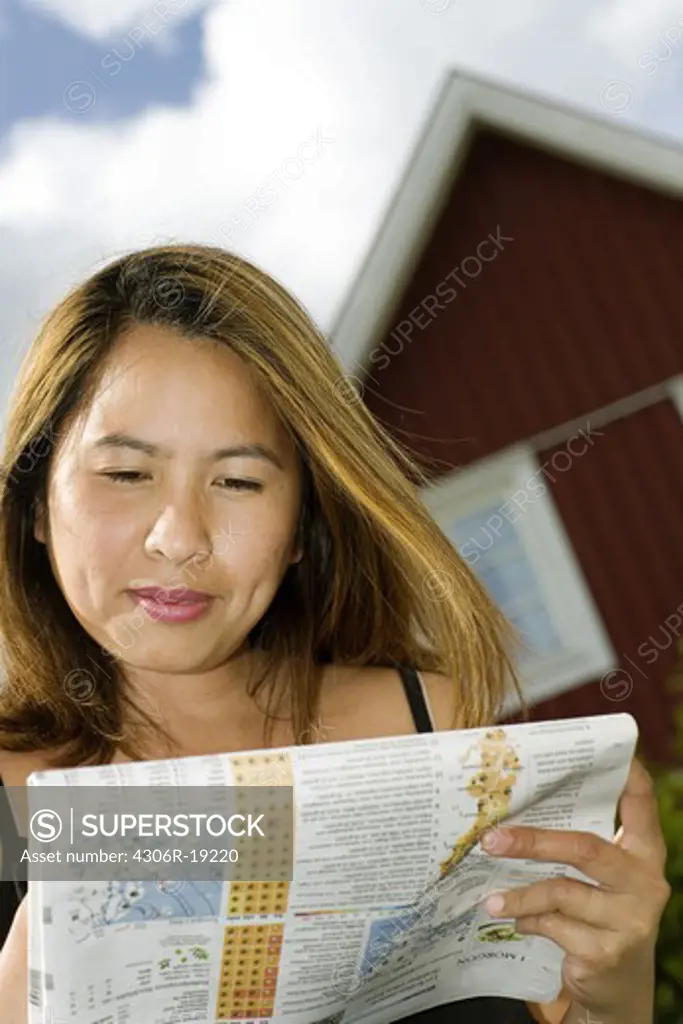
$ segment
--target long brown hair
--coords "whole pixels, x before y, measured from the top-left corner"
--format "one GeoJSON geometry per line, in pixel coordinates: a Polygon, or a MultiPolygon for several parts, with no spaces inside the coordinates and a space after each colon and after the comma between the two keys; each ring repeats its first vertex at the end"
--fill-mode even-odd
{"type": "MultiPolygon", "coordinates": [[[[449,676],[458,695],[454,729],[493,722],[510,685],[518,686],[510,659],[515,635],[421,501],[417,490],[428,477],[409,452],[396,442],[359,400],[310,315],[276,280],[248,261],[219,248],[194,244],[175,244],[145,249],[115,260],[70,292],[47,317],[21,368],[8,415],[1,469],[0,540],[0,633],[5,684],[0,691],[0,748],[43,752],[53,764],[107,763],[117,746],[135,760],[141,755],[135,738],[123,730],[124,710],[146,717],[124,694],[117,660],[94,641],[74,617],[54,577],[44,545],[34,540],[33,525],[37,503],[47,504],[46,486],[53,449],[75,416],[88,407],[106,357],[117,338],[131,324],[162,324],[187,337],[224,343],[250,365],[296,442],[303,467],[304,493],[300,525],[305,557],[289,568],[268,611],[249,636],[250,644],[264,654],[265,668],[253,691],[279,675],[284,664],[294,735],[309,737],[317,709],[321,664],[386,665],[402,662],[449,676]]],[[[274,692],[270,692],[266,724],[272,727],[274,692]]]]}

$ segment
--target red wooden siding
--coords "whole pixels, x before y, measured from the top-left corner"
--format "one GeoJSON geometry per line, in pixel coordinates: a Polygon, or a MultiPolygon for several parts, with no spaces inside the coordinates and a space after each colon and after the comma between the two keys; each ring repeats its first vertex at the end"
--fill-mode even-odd
{"type": "MultiPolygon", "coordinates": [[[[446,208],[385,336],[392,361],[370,366],[364,397],[372,411],[419,453],[437,460],[442,470],[466,464],[683,372],[679,275],[683,266],[683,204],[490,133],[478,134],[446,208]],[[402,346],[391,332],[454,268],[465,285],[451,302],[402,346]],[[471,279],[456,269],[497,226],[512,240],[471,279]]],[[[666,644],[660,625],[683,601],[683,427],[672,404],[663,402],[607,427],[593,446],[550,486],[614,644],[633,680],[632,693],[620,702],[610,700],[595,682],[538,706],[533,717],[573,715],[628,710],[637,717],[647,752],[661,753],[668,703],[661,686],[675,659],[674,642],[650,665],[636,651],[653,634],[666,644]]]]}
{"type": "MultiPolygon", "coordinates": [[[[683,477],[674,467],[680,465],[683,430],[678,414],[671,402],[663,402],[604,428],[604,436],[598,437],[586,454],[574,460],[566,473],[554,474],[553,495],[624,671],[601,688],[594,682],[539,705],[533,717],[553,717],[626,710],[636,716],[649,751],[658,753],[668,732],[671,702],[661,685],[676,663],[676,633],[683,634],[683,616],[679,613],[680,625],[670,618],[683,603],[683,577],[680,530],[683,519],[683,477]],[[668,462],[668,455],[674,455],[675,463],[668,462]]],[[[542,462],[552,457],[552,451],[539,454],[542,462]]]]}

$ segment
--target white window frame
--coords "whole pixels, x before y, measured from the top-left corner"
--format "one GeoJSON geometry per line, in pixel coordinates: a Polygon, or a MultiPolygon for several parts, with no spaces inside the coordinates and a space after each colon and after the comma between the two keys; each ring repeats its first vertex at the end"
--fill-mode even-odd
{"type": "Polygon", "coordinates": [[[672,378],[668,382],[668,387],[669,395],[675,406],[681,419],[683,420],[683,374],[672,378]]]}
{"type": "MultiPolygon", "coordinates": [[[[597,678],[618,667],[618,660],[550,492],[550,485],[532,448],[526,445],[519,445],[460,470],[423,489],[421,498],[433,517],[447,535],[455,522],[496,506],[501,516],[512,525],[534,575],[561,647],[556,653],[526,656],[519,669],[521,687],[526,701],[531,704],[553,697],[597,678]]],[[[472,545],[466,553],[467,542],[461,542],[461,552],[476,574],[476,562],[469,556],[478,549],[472,545]]],[[[517,696],[511,693],[505,707],[506,714],[516,710],[519,704],[517,696]]]]}

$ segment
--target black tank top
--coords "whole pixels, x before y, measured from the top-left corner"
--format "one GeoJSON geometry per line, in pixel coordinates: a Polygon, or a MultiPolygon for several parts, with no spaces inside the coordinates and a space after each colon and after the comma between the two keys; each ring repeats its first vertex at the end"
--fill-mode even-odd
{"type": "MultiPolygon", "coordinates": [[[[416,1024],[536,1024],[525,1003],[505,998],[485,997],[458,1001],[397,1019],[416,1024]]],[[[396,665],[415,724],[416,731],[421,733],[435,731],[420,676],[412,666],[396,665]]],[[[4,942],[19,903],[28,889],[25,881],[0,881],[0,948],[4,942]]],[[[1,836],[3,863],[16,863],[26,842],[18,834],[15,827],[13,834],[1,836]]],[[[7,807],[9,803],[6,793],[0,787],[0,798],[7,807]]],[[[1,820],[8,820],[4,813],[1,820]]]]}

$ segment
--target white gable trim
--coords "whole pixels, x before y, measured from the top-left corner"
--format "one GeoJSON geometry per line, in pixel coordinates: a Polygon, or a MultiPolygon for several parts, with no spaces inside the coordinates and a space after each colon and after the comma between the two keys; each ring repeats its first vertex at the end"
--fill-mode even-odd
{"type": "Polygon", "coordinates": [[[509,90],[495,83],[450,72],[446,77],[434,109],[409,160],[407,169],[389,204],[375,240],[329,332],[329,342],[349,373],[363,365],[378,335],[389,326],[388,319],[410,279],[453,187],[475,127],[480,125],[497,129],[532,145],[677,198],[683,198],[683,148],[660,137],[631,130],[616,122],[617,115],[603,118],[588,116],[580,110],[550,104],[541,97],[509,90]]]}

